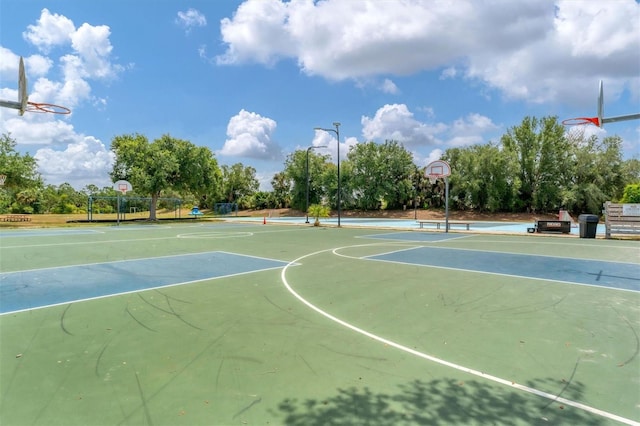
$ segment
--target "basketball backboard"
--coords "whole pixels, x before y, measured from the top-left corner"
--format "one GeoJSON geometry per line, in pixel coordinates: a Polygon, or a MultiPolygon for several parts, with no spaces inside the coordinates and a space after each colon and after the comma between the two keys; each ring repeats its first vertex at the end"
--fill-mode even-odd
{"type": "Polygon", "coordinates": [[[438,178],[449,176],[451,174],[451,170],[450,165],[446,162],[442,160],[437,160],[428,164],[425,171],[425,175],[428,177],[432,176],[438,178]]]}
{"type": "Polygon", "coordinates": [[[21,117],[27,109],[28,101],[28,93],[27,82],[24,64],[24,61],[22,57],[20,57],[19,66],[19,77],[18,81],[19,85],[19,98],[18,102],[20,103],[19,114],[21,117]]]}
{"type": "Polygon", "coordinates": [[[116,191],[121,192],[124,196],[128,192],[132,191],[132,184],[125,180],[118,180],[118,181],[114,183],[113,187],[116,191]]]}

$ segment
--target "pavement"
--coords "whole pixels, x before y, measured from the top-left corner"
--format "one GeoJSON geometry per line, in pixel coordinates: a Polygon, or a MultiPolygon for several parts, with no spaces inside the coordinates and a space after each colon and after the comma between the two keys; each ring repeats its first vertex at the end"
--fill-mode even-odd
{"type": "MultiPolygon", "coordinates": [[[[450,220],[450,232],[461,232],[503,234],[527,234],[529,228],[534,228],[535,223],[525,222],[504,222],[482,221],[464,221],[450,220]],[[469,230],[466,229],[466,223],[470,223],[469,230]]],[[[436,223],[425,223],[421,229],[418,220],[369,218],[340,218],[340,225],[350,227],[366,227],[392,229],[433,231],[444,232],[444,225],[439,228],[436,223]]],[[[306,217],[225,217],[224,220],[231,221],[238,221],[254,223],[306,225],[306,217]]],[[[322,226],[338,226],[338,217],[319,219],[322,226]]],[[[605,237],[605,224],[597,224],[596,237],[605,237]]],[[[569,235],[578,237],[580,233],[579,224],[573,224],[569,235]]],[[[559,233],[543,233],[551,235],[567,235],[559,233]]],[[[309,221],[311,225],[314,219],[310,217],[309,221]]]]}

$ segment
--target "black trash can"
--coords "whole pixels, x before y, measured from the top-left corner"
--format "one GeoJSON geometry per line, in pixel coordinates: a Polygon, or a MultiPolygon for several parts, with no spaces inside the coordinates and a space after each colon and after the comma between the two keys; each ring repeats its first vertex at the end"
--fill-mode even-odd
{"type": "Polygon", "coordinates": [[[598,226],[599,218],[597,215],[587,214],[583,214],[578,216],[579,228],[579,234],[580,238],[596,238],[597,224],[598,226]]]}

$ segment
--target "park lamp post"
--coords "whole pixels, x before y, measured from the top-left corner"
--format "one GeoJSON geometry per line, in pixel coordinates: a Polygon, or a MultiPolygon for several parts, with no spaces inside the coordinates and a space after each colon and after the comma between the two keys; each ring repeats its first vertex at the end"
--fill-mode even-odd
{"type": "Polygon", "coordinates": [[[328,146],[311,146],[307,148],[306,153],[306,208],[306,222],[304,223],[310,223],[309,220],[308,212],[309,208],[309,183],[310,185],[309,178],[309,153],[312,149],[325,148],[328,146]]]}
{"type": "Polygon", "coordinates": [[[336,134],[337,140],[337,168],[338,192],[337,197],[338,219],[338,227],[342,226],[341,225],[341,190],[340,167],[340,139],[339,130],[340,122],[334,122],[335,129],[330,129],[317,127],[313,130],[321,130],[327,132],[332,132],[336,134]]]}

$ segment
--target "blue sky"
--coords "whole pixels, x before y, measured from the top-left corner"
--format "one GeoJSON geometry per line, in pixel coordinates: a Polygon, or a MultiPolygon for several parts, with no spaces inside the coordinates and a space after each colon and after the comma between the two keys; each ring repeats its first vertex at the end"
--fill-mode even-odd
{"type": "MultiPolygon", "coordinates": [[[[259,0],[175,1],[2,0],[0,7],[0,100],[17,100],[18,57],[25,57],[30,100],[65,105],[73,110],[69,117],[27,113],[21,118],[14,109],[0,109],[0,131],[17,139],[19,151],[35,155],[45,182],[58,185],[66,181],[79,189],[86,185],[111,186],[108,175],[113,159],[109,146],[113,136],[139,132],[152,140],[166,134],[212,149],[220,165],[241,163],[255,167],[262,189],[269,190],[272,175],[283,170],[287,154],[316,144],[329,146],[317,151],[337,157],[335,134],[312,130],[340,122],[340,153],[343,159],[351,145],[368,141],[398,140],[413,154],[416,165],[425,166],[449,148],[496,141],[526,116],[595,117],[599,80],[604,80],[606,117],[640,112],[640,4],[635,1],[458,0],[453,2],[385,0],[259,0]]],[[[623,137],[625,158],[640,157],[640,120],[609,124],[604,128],[580,127],[587,135],[623,137]]]]}

